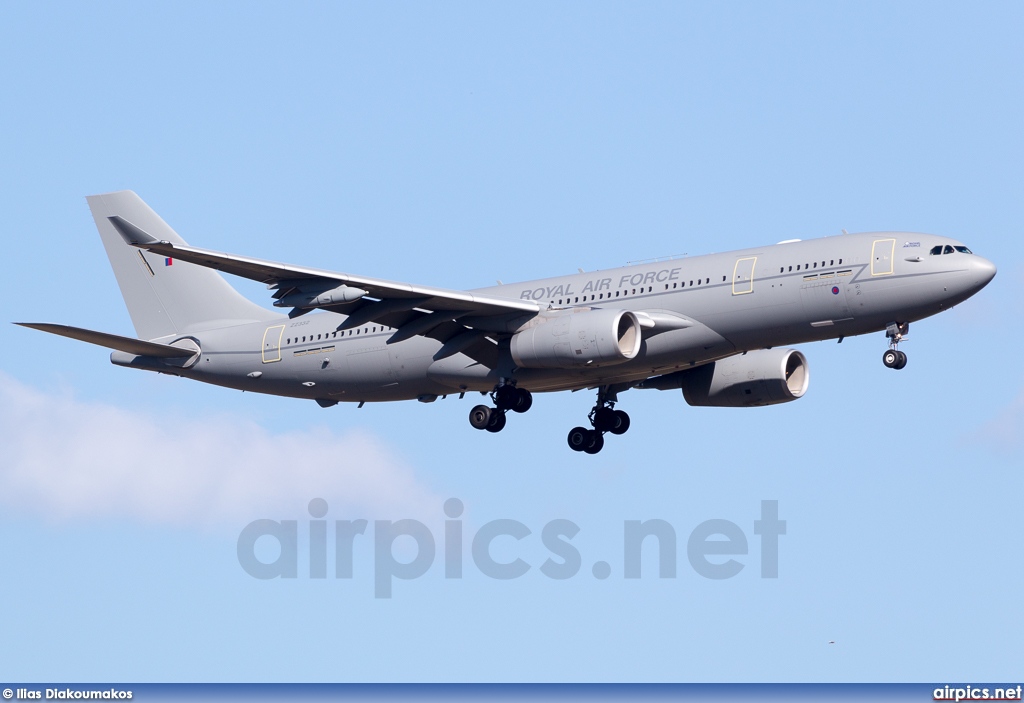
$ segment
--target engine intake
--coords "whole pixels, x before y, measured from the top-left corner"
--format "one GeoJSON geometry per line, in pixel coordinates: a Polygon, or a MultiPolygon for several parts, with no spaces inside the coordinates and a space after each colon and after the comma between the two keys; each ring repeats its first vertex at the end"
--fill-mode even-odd
{"type": "Polygon", "coordinates": [[[641,343],[641,324],[634,313],[620,310],[593,309],[581,311],[569,311],[537,320],[535,325],[519,332],[512,337],[510,347],[514,362],[521,368],[568,368],[584,366],[596,367],[620,364],[635,358],[639,352],[641,343]]]}
{"type": "Polygon", "coordinates": [[[809,370],[806,358],[801,352],[789,348],[753,351],[707,364],[683,373],[680,380],[683,396],[690,406],[738,407],[752,407],[772,405],[791,401],[801,397],[806,391],[809,383],[809,370]]]}

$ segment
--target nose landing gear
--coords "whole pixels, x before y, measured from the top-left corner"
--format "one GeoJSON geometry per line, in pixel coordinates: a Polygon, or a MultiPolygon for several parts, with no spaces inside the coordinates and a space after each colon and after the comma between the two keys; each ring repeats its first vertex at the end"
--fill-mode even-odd
{"type": "Polygon", "coordinates": [[[890,347],[883,355],[882,359],[884,365],[888,368],[899,370],[906,366],[908,359],[906,354],[898,350],[898,345],[906,336],[909,332],[909,323],[896,323],[894,322],[889,324],[886,330],[886,336],[889,340],[890,347]]]}
{"type": "Polygon", "coordinates": [[[590,454],[597,454],[604,447],[604,433],[609,432],[616,435],[624,434],[630,427],[630,419],[628,414],[623,411],[614,409],[614,405],[617,401],[617,394],[606,387],[599,390],[597,403],[588,416],[593,429],[588,429],[581,427],[576,427],[571,430],[567,438],[568,446],[575,451],[580,451],[590,454]]]}
{"type": "Polygon", "coordinates": [[[506,426],[506,412],[510,410],[519,413],[524,413],[532,407],[532,395],[528,390],[509,384],[501,383],[490,394],[495,407],[489,407],[485,405],[478,405],[472,408],[469,415],[470,424],[476,429],[489,431],[494,433],[499,432],[506,426]]]}

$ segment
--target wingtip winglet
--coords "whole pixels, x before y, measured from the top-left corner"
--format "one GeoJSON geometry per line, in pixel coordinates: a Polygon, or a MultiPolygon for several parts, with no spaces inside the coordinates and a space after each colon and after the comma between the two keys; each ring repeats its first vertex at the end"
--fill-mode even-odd
{"type": "Polygon", "coordinates": [[[158,243],[160,241],[140,228],[119,216],[115,215],[107,218],[125,241],[129,245],[141,247],[158,243]]]}

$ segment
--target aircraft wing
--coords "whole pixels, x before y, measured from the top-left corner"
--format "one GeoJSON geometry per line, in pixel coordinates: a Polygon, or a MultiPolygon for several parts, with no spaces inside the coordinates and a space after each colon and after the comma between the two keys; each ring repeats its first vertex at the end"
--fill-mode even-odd
{"type": "Polygon", "coordinates": [[[502,320],[538,313],[543,307],[533,301],[483,296],[467,292],[416,285],[262,260],[161,241],[119,216],[113,216],[108,219],[128,244],[162,256],[206,267],[264,283],[274,290],[275,306],[291,308],[288,316],[295,317],[318,308],[348,316],[338,329],[346,329],[373,322],[397,329],[388,342],[392,343],[418,335],[429,336],[444,343],[440,358],[461,352],[493,368],[498,358],[494,340],[487,340],[484,330],[489,327],[500,329],[502,320]]]}
{"type": "MultiPolygon", "coordinates": [[[[115,227],[129,244],[164,256],[215,269],[281,288],[284,282],[293,282],[295,287],[304,286],[313,291],[313,281],[333,282],[365,290],[367,295],[382,301],[415,300],[418,309],[467,311],[477,315],[538,312],[542,309],[540,305],[531,301],[481,296],[466,292],[402,283],[343,273],[273,262],[160,241],[118,216],[109,217],[115,227]]],[[[389,307],[396,309],[400,307],[397,303],[389,307]]],[[[312,307],[330,307],[326,305],[316,305],[312,307]]]]}

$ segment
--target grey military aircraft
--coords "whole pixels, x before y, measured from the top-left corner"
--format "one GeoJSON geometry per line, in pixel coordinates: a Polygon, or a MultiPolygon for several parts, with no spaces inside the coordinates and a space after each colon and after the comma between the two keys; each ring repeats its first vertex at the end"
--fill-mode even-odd
{"type": "Polygon", "coordinates": [[[500,432],[509,413],[527,412],[536,392],[595,389],[598,396],[587,427],[573,427],[567,438],[572,450],[595,454],[603,448],[605,434],[622,435],[630,425],[629,415],[614,406],[627,389],[680,390],[691,406],[746,407],[785,403],[804,396],[810,375],[804,354],[781,346],[884,331],[889,344],[882,358],[886,368],[903,369],[908,357],[898,348],[913,322],[944,311],[980,291],[996,274],[995,266],[957,241],[933,235],[898,232],[847,234],[805,241],[796,240],[720,254],[648,262],[619,268],[466,291],[415,285],[216,252],[189,246],[132,191],[90,196],[88,202],[138,336],[134,338],[44,322],[18,324],[110,348],[112,364],[179,376],[240,390],[314,400],[321,406],[414,399],[429,403],[444,395],[480,392],[492,401],[472,408],[468,418],[475,429],[500,432]],[[240,295],[217,271],[266,283],[280,312],[265,309],[240,295]]]}

